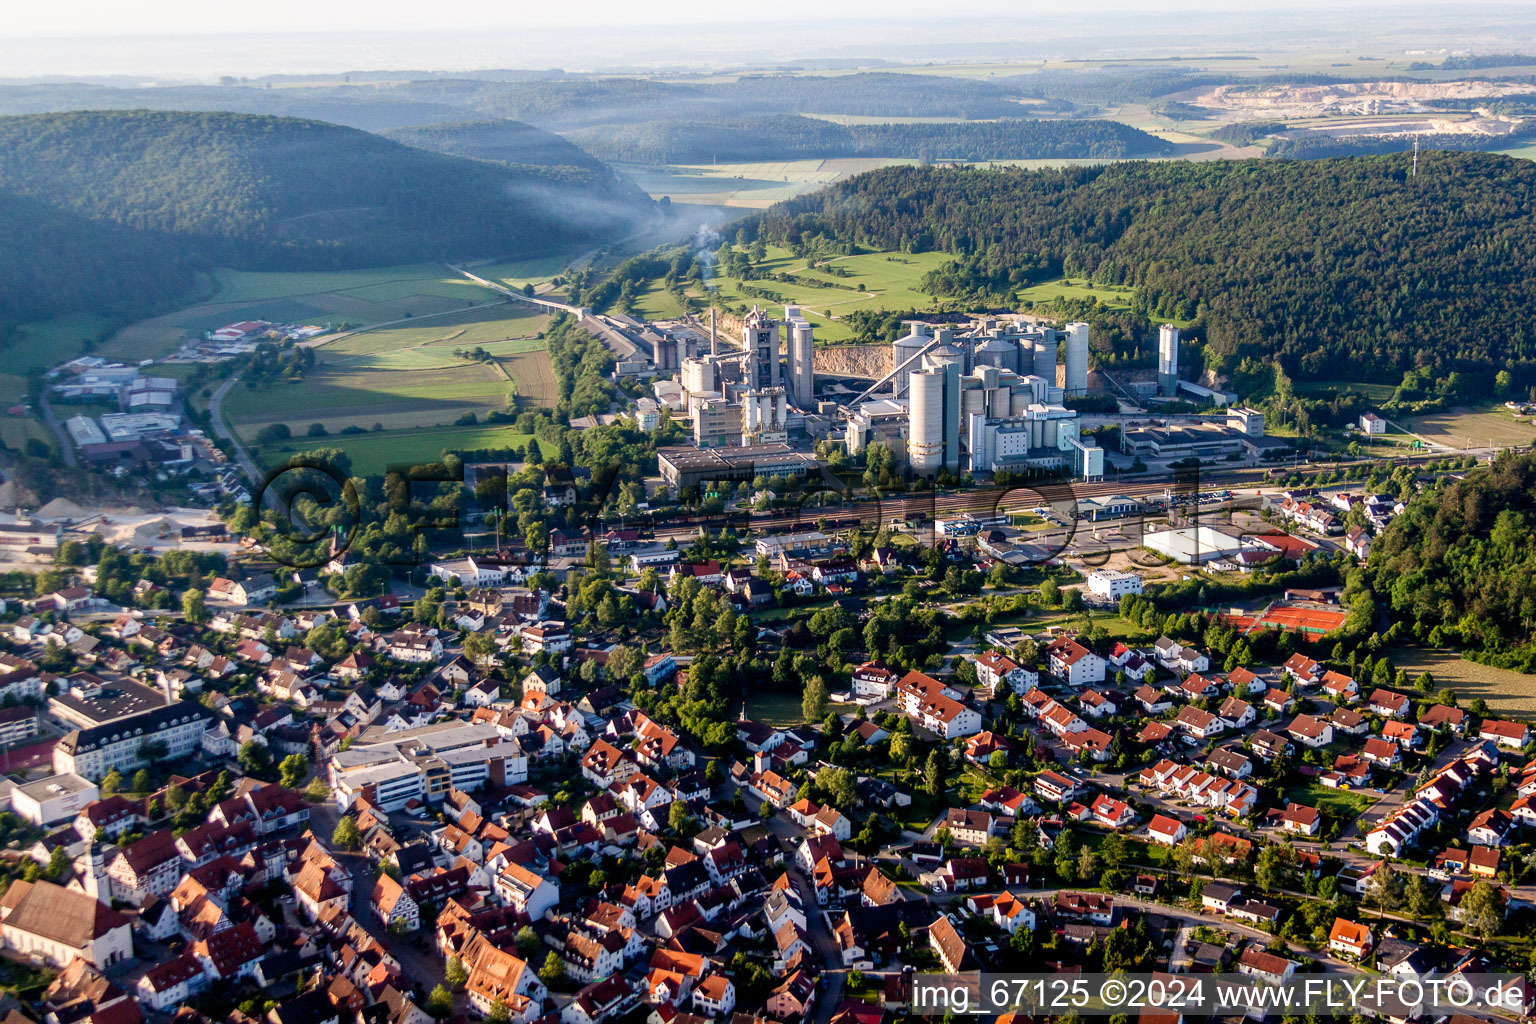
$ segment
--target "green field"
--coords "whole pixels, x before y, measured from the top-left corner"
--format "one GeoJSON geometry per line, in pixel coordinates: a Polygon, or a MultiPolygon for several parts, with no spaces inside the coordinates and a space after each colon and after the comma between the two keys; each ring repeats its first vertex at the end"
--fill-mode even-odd
{"type": "Polygon", "coordinates": [[[136,361],[166,356],[192,338],[229,323],[245,320],[268,320],[325,326],[364,325],[439,314],[501,300],[498,294],[458,276],[437,264],[419,264],[366,270],[292,273],[216,270],[210,280],[211,296],[196,304],[119,329],[96,353],[115,360],[136,361]]]}
{"type": "Polygon", "coordinates": [[[1022,289],[1019,294],[1022,299],[1038,303],[1047,303],[1060,299],[1078,299],[1095,298],[1102,305],[1111,309],[1129,309],[1134,290],[1128,287],[1108,286],[1094,286],[1085,279],[1079,280],[1063,278],[1022,289]]]}
{"type": "Polygon", "coordinates": [[[74,357],[86,354],[86,343],[95,339],[109,325],[106,317],[90,314],[75,314],[19,326],[4,348],[5,366],[0,375],[0,404],[9,405],[24,401],[28,398],[27,374],[49,368],[74,357]]]}
{"type": "Polygon", "coordinates": [[[776,692],[760,692],[747,698],[745,702],[747,716],[751,719],[777,728],[801,725],[805,723],[801,695],[776,692]]]}
{"type": "MultiPolygon", "coordinates": [[[[433,320],[319,339],[315,344],[316,364],[300,382],[282,382],[257,388],[237,384],[226,397],[223,413],[244,440],[250,443],[264,426],[284,422],[295,435],[304,435],[311,423],[322,423],[333,437],[349,425],[371,430],[377,425],[390,432],[451,427],[465,412],[479,416],[514,405],[528,407],[552,405],[556,397],[554,376],[540,334],[548,324],[548,316],[521,304],[496,304],[433,320]],[[456,357],[455,349],[484,348],[493,358],[483,362],[456,357]]],[[[442,446],[434,440],[431,453],[434,457],[442,446]]]]}
{"type": "Polygon", "coordinates": [[[449,271],[443,265],[430,263],[361,270],[304,272],[262,272],[221,269],[214,274],[218,289],[214,299],[220,302],[251,302],[324,293],[355,294],[370,301],[384,301],[410,295],[430,295],[476,301],[491,297],[486,290],[449,271]]]}
{"type": "Polygon", "coordinates": [[[351,457],[355,475],[382,474],[389,465],[432,462],[439,459],[444,451],[452,451],[525,446],[531,435],[520,434],[507,425],[477,425],[473,426],[410,430],[391,430],[361,434],[299,439],[253,449],[253,458],[264,467],[276,466],[295,453],[322,447],[342,449],[351,457]]]}
{"type": "MultiPolygon", "coordinates": [[[[919,289],[923,275],[952,257],[942,253],[902,254],[874,253],[837,258],[831,263],[848,271],[848,277],[836,277],[807,267],[807,260],[771,244],[759,270],[765,274],[783,273],[806,279],[804,284],[757,279],[746,281],[720,274],[709,279],[712,290],[708,295],[695,288],[690,294],[701,300],[746,307],[756,304],[770,307],[784,304],[801,305],[804,315],[816,325],[818,339],[828,341],[850,340],[853,333],[836,319],[842,314],[855,309],[890,310],[921,308],[932,304],[932,297],[919,289]],[[763,291],[768,295],[751,295],[742,288],[763,291]]],[[[646,312],[662,301],[672,303],[673,299],[653,282],[645,291],[636,309],[646,312]]]]}
{"type": "Polygon", "coordinates": [[[1344,789],[1333,789],[1316,783],[1291,788],[1285,795],[1286,800],[1317,808],[1327,814],[1345,821],[1357,818],[1380,799],[1379,795],[1344,789]]]}

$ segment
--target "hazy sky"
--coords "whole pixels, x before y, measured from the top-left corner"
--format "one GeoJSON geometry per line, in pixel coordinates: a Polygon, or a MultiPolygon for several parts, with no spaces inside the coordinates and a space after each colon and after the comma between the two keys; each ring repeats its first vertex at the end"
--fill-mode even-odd
{"type": "Polygon", "coordinates": [[[412,0],[168,0],[16,1],[0,23],[0,79],[62,78],[157,83],[382,70],[459,72],[510,68],[582,71],[764,67],[812,58],[887,59],[904,62],[1032,61],[1239,53],[1257,56],[1301,51],[1389,55],[1457,47],[1470,52],[1532,52],[1536,47],[1536,10],[1528,0],[1342,0],[1226,0],[957,0],[777,0],[767,3],[708,0],[456,0],[435,4],[412,0]]]}
{"type": "MultiPolygon", "coordinates": [[[[879,22],[911,17],[1002,16],[1024,20],[1062,15],[1063,5],[1032,0],[962,0],[957,4],[937,6],[930,0],[780,0],[771,4],[729,3],[710,0],[574,0],[556,3],[521,0],[459,0],[445,5],[425,4],[417,0],[263,0],[259,3],[213,2],[206,0],[142,0],[137,4],[112,0],[76,0],[70,3],[33,2],[9,5],[0,36],[198,34],[236,32],[299,32],[347,29],[472,31],[481,29],[614,27],[629,24],[740,24],[769,19],[812,22],[833,19],[879,22]]],[[[1231,0],[1080,0],[1065,9],[1078,15],[1101,11],[1132,10],[1144,13],[1206,10],[1236,13],[1231,0]]],[[[1241,8],[1292,10],[1312,8],[1339,9],[1338,0],[1289,0],[1282,2],[1239,3],[1241,8]]],[[[1442,0],[1406,0],[1414,6],[1450,6],[1442,0]]],[[[1519,0],[1503,0],[1516,7],[1519,0]]]]}

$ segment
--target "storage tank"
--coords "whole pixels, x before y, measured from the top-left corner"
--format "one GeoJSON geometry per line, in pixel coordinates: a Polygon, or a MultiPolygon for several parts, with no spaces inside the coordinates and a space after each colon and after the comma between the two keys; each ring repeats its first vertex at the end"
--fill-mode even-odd
{"type": "Polygon", "coordinates": [[[1034,364],[1033,373],[1054,384],[1056,380],[1057,350],[1057,341],[1056,330],[1046,327],[1042,332],[1041,337],[1036,340],[1033,360],[1034,364]]]}
{"type": "Polygon", "coordinates": [[[893,395],[899,399],[907,393],[908,379],[911,372],[920,368],[916,361],[903,366],[932,340],[928,325],[914,322],[909,324],[910,333],[892,343],[892,370],[896,372],[893,381],[893,395]]]}
{"type": "Polygon", "coordinates": [[[988,340],[977,348],[975,359],[977,366],[990,366],[1017,372],[1019,366],[1019,353],[1018,346],[1012,342],[1001,338],[995,337],[988,340]]]}
{"type": "Polygon", "coordinates": [[[1010,407],[1009,415],[1014,418],[1024,416],[1033,400],[1033,394],[1028,389],[1016,389],[1011,392],[1010,407]]]}
{"type": "Polygon", "coordinates": [[[1004,387],[998,387],[988,390],[988,416],[997,419],[1005,419],[1011,415],[1011,399],[1012,393],[1011,389],[1004,387]]]}
{"type": "Polygon", "coordinates": [[[715,368],[713,363],[703,359],[691,358],[684,361],[681,368],[681,382],[684,390],[694,395],[716,391],[715,368]]]}
{"type": "Polygon", "coordinates": [[[986,415],[987,392],[978,386],[962,391],[961,408],[962,422],[968,422],[968,417],[972,415],[986,415]]]}
{"type": "Polygon", "coordinates": [[[1032,449],[1037,449],[1045,446],[1046,422],[1046,412],[1043,406],[1034,405],[1027,412],[1030,429],[1030,445],[1032,449]]]}
{"type": "Polygon", "coordinates": [[[1069,396],[1086,394],[1089,350],[1089,324],[1079,322],[1067,325],[1067,335],[1065,347],[1065,372],[1063,384],[1065,393],[1069,396]]]}
{"type": "Polygon", "coordinates": [[[935,368],[911,372],[908,376],[909,412],[909,431],[908,444],[909,462],[913,471],[922,475],[931,475],[938,472],[943,463],[944,369],[935,368]]]}

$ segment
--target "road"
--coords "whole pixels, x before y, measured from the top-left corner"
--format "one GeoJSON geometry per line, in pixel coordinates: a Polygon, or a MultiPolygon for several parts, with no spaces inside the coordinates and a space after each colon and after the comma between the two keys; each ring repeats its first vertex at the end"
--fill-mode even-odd
{"type": "MultiPolygon", "coordinates": [[[[842,1001],[846,983],[846,970],[842,961],[840,949],[822,911],[817,906],[815,900],[815,888],[794,861],[792,852],[786,859],[785,871],[798,886],[807,910],[807,928],[813,947],[822,959],[824,969],[811,1019],[816,1024],[827,1024],[842,1001]]],[[[769,831],[782,843],[792,846],[806,834],[781,811],[766,821],[769,831]]]]}
{"type": "Polygon", "coordinates": [[[40,406],[44,421],[56,437],[59,443],[61,458],[66,466],[72,468],[77,467],[77,462],[73,442],[54,412],[47,398],[46,387],[40,393],[39,398],[40,406]]]}
{"type": "Polygon", "coordinates": [[[222,409],[223,400],[231,388],[238,382],[238,378],[232,376],[220,384],[210,396],[209,405],[210,422],[216,436],[229,443],[234,452],[236,463],[254,488],[260,485],[262,477],[253,460],[243,445],[226,423],[222,409]]]}

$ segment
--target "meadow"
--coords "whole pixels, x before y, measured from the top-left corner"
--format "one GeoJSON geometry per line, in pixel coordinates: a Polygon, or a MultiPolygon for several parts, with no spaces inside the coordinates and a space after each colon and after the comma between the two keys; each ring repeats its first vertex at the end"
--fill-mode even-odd
{"type": "Polygon", "coordinates": [[[301,381],[283,381],[257,388],[237,384],[225,398],[224,413],[243,440],[251,443],[266,425],[285,423],[294,435],[306,435],[311,423],[322,423],[328,435],[262,448],[261,457],[280,459],[293,451],[322,445],[359,446],[369,459],[374,445],[392,445],[435,458],[457,435],[441,433],[468,412],[480,417],[491,411],[552,405],[557,397],[556,384],[541,335],[550,318],[519,304],[499,304],[436,319],[431,324],[407,324],[316,339],[316,363],[301,381]],[[486,361],[463,359],[453,352],[479,347],[491,355],[486,361]],[[348,426],[382,433],[339,435],[348,426]]]}
{"type": "Polygon", "coordinates": [[[1462,706],[1477,698],[1483,698],[1494,713],[1527,720],[1536,719],[1536,676],[1485,665],[1463,658],[1453,650],[1417,647],[1396,647],[1388,651],[1393,666],[1405,670],[1412,679],[1427,671],[1433,677],[1436,690],[1448,687],[1455,691],[1462,706]]]}
{"type": "Polygon", "coordinates": [[[211,275],[208,297],[194,305],[121,328],[95,351],[107,358],[130,362],[169,355],[188,340],[229,323],[247,320],[306,323],[329,327],[379,323],[446,312],[501,299],[495,292],[474,284],[436,263],[362,270],[313,272],[257,272],[220,269],[211,275]]]}
{"type": "MultiPolygon", "coordinates": [[[[789,274],[804,280],[791,283],[762,279],[746,281],[718,273],[709,279],[710,292],[694,288],[689,294],[702,301],[737,307],[799,305],[815,327],[819,341],[843,341],[852,339],[852,332],[838,320],[841,315],[854,309],[897,310],[931,306],[933,298],[919,289],[922,276],[951,257],[941,253],[902,254],[872,253],[834,258],[831,264],[847,272],[847,277],[837,277],[809,268],[805,259],[777,246],[769,246],[760,270],[765,274],[789,274]]],[[[636,299],[635,314],[644,317],[672,317],[683,312],[676,299],[656,282],[649,282],[636,299]]]]}
{"type": "Polygon", "coordinates": [[[1397,418],[1397,422],[1425,440],[1452,447],[1481,447],[1491,445],[1497,447],[1531,445],[1536,439],[1536,425],[1530,417],[1517,417],[1497,403],[1483,408],[1453,408],[1444,412],[1397,418]]]}
{"type": "MultiPolygon", "coordinates": [[[[86,353],[88,343],[96,338],[106,329],[108,322],[103,316],[89,314],[76,314],[45,321],[20,325],[5,345],[5,364],[0,376],[0,403],[7,406],[25,401],[28,397],[28,374],[49,368],[69,359],[86,353]]],[[[52,435],[44,429],[41,436],[51,439],[52,435]]],[[[8,444],[11,435],[6,434],[8,444]]]]}
{"type": "Polygon", "coordinates": [[[520,434],[509,426],[485,424],[473,426],[396,430],[314,438],[299,438],[254,449],[252,453],[258,464],[269,467],[280,464],[293,454],[322,447],[342,449],[351,457],[354,475],[381,475],[391,465],[424,463],[438,460],[445,451],[455,452],[485,448],[524,447],[531,435],[520,434]]]}

